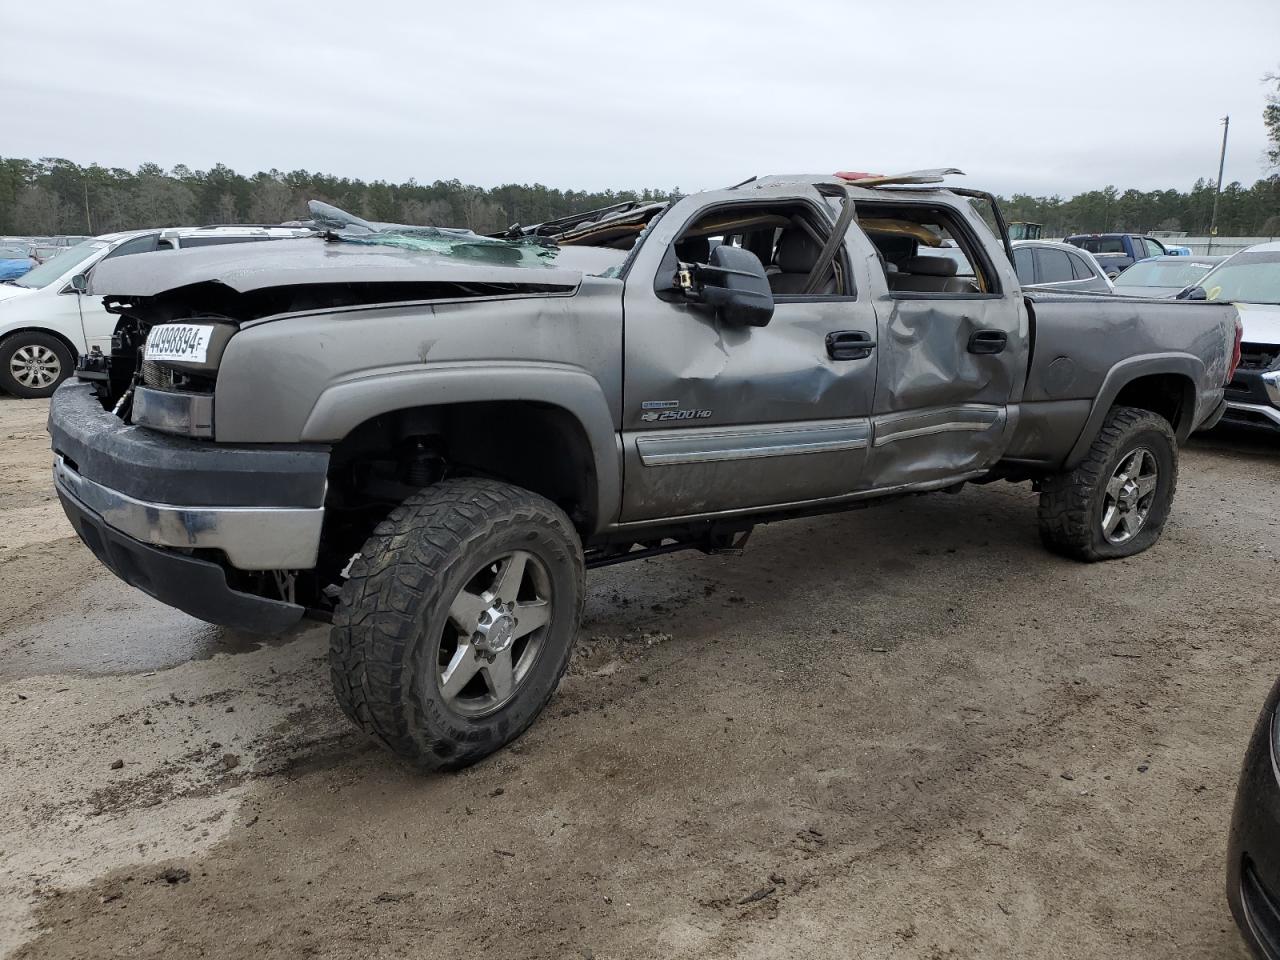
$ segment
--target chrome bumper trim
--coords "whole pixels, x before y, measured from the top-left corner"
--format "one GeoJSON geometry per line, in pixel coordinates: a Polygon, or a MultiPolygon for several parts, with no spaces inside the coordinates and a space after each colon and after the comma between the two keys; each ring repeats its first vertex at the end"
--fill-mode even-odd
{"type": "Polygon", "coordinates": [[[1260,404],[1242,403],[1228,400],[1226,405],[1228,410],[1234,410],[1248,412],[1267,418],[1280,428],[1280,409],[1260,404]]]}
{"type": "Polygon", "coordinates": [[[1262,374],[1260,378],[1270,401],[1280,407],[1280,371],[1271,371],[1262,374]]]}
{"type": "Polygon", "coordinates": [[[100,516],[107,525],[135,539],[158,546],[189,549],[204,548],[223,550],[231,566],[245,570],[308,569],[316,565],[324,508],[269,507],[216,507],[182,506],[140,501],[83,477],[66,463],[63,457],[55,455],[54,478],[56,488],[100,516]]]}

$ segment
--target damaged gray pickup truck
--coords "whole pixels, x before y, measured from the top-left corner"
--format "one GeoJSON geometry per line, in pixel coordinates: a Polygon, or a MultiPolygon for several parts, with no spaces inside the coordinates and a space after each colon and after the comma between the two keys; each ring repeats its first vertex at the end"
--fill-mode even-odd
{"type": "Polygon", "coordinates": [[[755,524],[998,480],[1031,482],[1040,492],[1040,535],[1051,550],[1087,562],[1139,553],[1158,540],[1174,499],[1179,441],[1223,415],[1223,390],[1239,357],[1239,319],[1231,305],[1032,293],[1019,289],[999,212],[989,195],[939,185],[942,170],[900,177],[772,176],[663,203],[632,203],[486,238],[462,231],[370,225],[317,205],[327,236],[124,257],[97,266],[89,287],[120,319],[110,355],[91,354],[53,399],[50,420],[57,492],[81,539],[124,581],[205,621],[276,632],[307,616],[332,620],[330,662],[336,697],[350,719],[391,750],[426,767],[462,767],[516,738],[546,705],[566,667],[583,603],[585,569],[689,547],[712,552],[739,550],[755,524]]]}

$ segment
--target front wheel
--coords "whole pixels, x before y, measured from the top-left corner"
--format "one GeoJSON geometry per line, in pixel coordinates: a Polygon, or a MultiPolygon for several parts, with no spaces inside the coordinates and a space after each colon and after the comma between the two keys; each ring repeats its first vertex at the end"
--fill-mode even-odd
{"type": "Polygon", "coordinates": [[[349,719],[393,752],[428,768],[457,768],[473,763],[518,737],[542,711],[566,669],[583,602],[584,570],[580,541],[566,514],[548,500],[516,486],[480,479],[445,481],[410,497],[376,528],[352,566],[336,611],[330,638],[331,676],[337,700],[349,719]]]}
{"type": "Polygon", "coordinates": [[[37,331],[19,331],[0,341],[0,389],[21,398],[42,398],[51,396],[59,384],[73,373],[75,364],[71,351],[64,342],[54,335],[37,331]]]}
{"type": "Polygon", "coordinates": [[[1050,550],[1086,562],[1126,557],[1146,550],[1160,538],[1170,510],[1176,486],[1178,461],[1176,440],[1168,421],[1153,412],[1131,407],[1116,407],[1110,412],[1084,459],[1072,470],[1046,479],[1042,485],[1039,512],[1041,539],[1050,550]]]}

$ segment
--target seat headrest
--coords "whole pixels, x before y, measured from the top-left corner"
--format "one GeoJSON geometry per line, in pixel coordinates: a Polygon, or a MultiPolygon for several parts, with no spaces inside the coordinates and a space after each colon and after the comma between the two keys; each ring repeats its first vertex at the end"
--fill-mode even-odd
{"type": "Polygon", "coordinates": [[[794,227],[785,228],[778,242],[774,257],[776,265],[785,273],[809,273],[816,263],[822,248],[804,230],[794,227]]]}
{"type": "Polygon", "coordinates": [[[957,264],[949,258],[922,255],[910,257],[900,263],[900,271],[911,274],[938,277],[954,277],[957,272],[957,264]]]}

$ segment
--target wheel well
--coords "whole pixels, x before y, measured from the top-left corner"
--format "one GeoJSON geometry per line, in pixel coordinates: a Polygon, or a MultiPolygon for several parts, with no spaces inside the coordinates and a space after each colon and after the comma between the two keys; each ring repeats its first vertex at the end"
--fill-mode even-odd
{"type": "Polygon", "coordinates": [[[398,502],[411,492],[447,476],[482,476],[504,481],[543,495],[563,509],[581,532],[590,532],[597,518],[597,489],[594,460],[586,432],[575,416],[561,406],[527,401],[491,401],[412,408],[381,415],[359,425],[335,446],[331,456],[330,487],[337,495],[355,498],[367,497],[398,502]]]}
{"type": "Polygon", "coordinates": [[[1190,379],[1181,374],[1165,373],[1139,377],[1125,384],[1116,396],[1113,405],[1134,407],[1151,411],[1165,418],[1170,424],[1179,440],[1185,439],[1183,427],[1194,414],[1195,387],[1190,379]]]}
{"type": "Polygon", "coordinates": [[[21,327],[8,331],[0,337],[0,345],[15,335],[23,333],[37,333],[51,336],[64,344],[75,362],[79,358],[79,350],[66,336],[52,329],[36,327],[21,327]]]}

